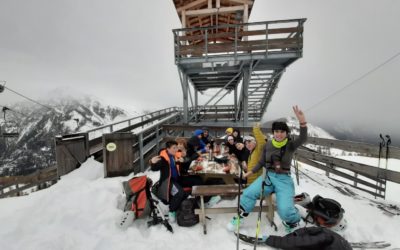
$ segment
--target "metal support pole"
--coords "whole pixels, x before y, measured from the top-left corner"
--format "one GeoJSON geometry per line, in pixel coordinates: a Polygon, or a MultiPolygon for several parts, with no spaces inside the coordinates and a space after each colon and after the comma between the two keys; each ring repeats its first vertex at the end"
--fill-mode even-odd
{"type": "Polygon", "coordinates": [[[139,136],[139,152],[140,162],[140,166],[141,172],[144,172],[144,158],[143,141],[143,133],[140,133],[139,136]]]}
{"type": "Polygon", "coordinates": [[[194,91],[195,107],[194,105],[195,119],[197,123],[198,121],[198,112],[197,112],[199,108],[198,105],[198,92],[196,88],[194,91]]]}
{"type": "Polygon", "coordinates": [[[237,113],[238,107],[237,97],[238,95],[238,90],[237,92],[238,85],[236,85],[234,89],[234,117],[235,115],[234,120],[236,121],[237,119],[235,114],[237,113]]]}
{"type": "Polygon", "coordinates": [[[159,140],[160,139],[159,132],[159,125],[157,125],[156,128],[156,150],[158,153],[160,149],[159,140]]]}
{"type": "Polygon", "coordinates": [[[243,108],[243,124],[244,126],[248,126],[248,120],[249,116],[248,111],[248,90],[251,74],[251,68],[249,67],[245,67],[247,68],[244,68],[243,82],[243,86],[242,90],[243,90],[242,96],[243,96],[242,102],[243,108]]]}
{"type": "Polygon", "coordinates": [[[186,125],[189,122],[188,117],[188,80],[187,75],[183,73],[182,81],[183,95],[183,108],[184,114],[183,121],[186,125]]]}

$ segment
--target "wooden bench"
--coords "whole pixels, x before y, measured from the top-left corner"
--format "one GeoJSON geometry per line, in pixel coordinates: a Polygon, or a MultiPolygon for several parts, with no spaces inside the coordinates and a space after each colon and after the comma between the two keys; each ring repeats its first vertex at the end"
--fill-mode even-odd
{"type": "MultiPolygon", "coordinates": [[[[203,227],[203,233],[205,234],[207,233],[206,224],[206,214],[234,213],[237,213],[237,207],[225,207],[209,208],[205,208],[204,196],[214,196],[218,195],[223,196],[234,196],[238,194],[238,185],[234,184],[228,185],[213,185],[193,186],[192,191],[192,196],[200,196],[201,206],[200,204],[200,209],[195,209],[195,214],[198,214],[200,218],[200,222],[202,223],[203,227]]],[[[267,213],[267,217],[269,221],[273,224],[274,218],[274,206],[271,206],[272,202],[272,196],[270,195],[265,199],[268,203],[262,207],[262,211],[267,213]]],[[[260,212],[260,207],[256,206],[252,212],[260,212]]]]}

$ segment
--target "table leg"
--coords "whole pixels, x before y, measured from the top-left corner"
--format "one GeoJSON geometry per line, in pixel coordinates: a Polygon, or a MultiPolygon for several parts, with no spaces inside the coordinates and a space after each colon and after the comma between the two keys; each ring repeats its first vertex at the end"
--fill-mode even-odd
{"type": "Polygon", "coordinates": [[[206,234],[207,234],[206,226],[205,211],[204,196],[200,196],[201,206],[201,216],[200,220],[202,221],[203,227],[203,233],[206,234]]]}

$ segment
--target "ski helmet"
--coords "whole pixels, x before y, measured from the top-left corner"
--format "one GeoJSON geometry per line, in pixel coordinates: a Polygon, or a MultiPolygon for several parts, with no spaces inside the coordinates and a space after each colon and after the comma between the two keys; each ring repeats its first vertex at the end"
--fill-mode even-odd
{"type": "Polygon", "coordinates": [[[345,229],[348,222],[343,218],[344,210],[341,206],[341,204],[335,200],[326,198],[316,195],[311,202],[307,207],[309,210],[309,216],[306,217],[312,217],[314,223],[319,226],[324,227],[331,229],[335,231],[341,231],[345,229]]]}

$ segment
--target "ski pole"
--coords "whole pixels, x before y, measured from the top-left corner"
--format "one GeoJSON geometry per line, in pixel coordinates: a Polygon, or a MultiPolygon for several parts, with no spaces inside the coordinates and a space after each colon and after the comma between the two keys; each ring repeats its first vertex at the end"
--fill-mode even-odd
{"type": "Polygon", "coordinates": [[[385,145],[385,141],[382,135],[383,134],[378,135],[380,136],[381,142],[379,144],[378,162],[378,166],[377,175],[376,186],[375,199],[377,198],[378,188],[378,187],[382,186],[379,183],[379,171],[381,159],[382,149],[385,145]]]}
{"type": "Polygon", "coordinates": [[[258,237],[260,229],[261,221],[262,210],[262,206],[264,195],[264,188],[266,185],[266,183],[265,182],[268,177],[267,171],[263,171],[265,172],[263,178],[261,187],[260,198],[260,209],[258,215],[256,231],[256,234],[254,244],[254,250],[256,250],[256,249],[258,242],[258,237]]]}
{"type": "MultiPolygon", "coordinates": [[[[386,143],[386,153],[385,160],[386,158],[385,165],[385,170],[387,170],[388,166],[389,150],[389,146],[391,143],[391,139],[389,135],[384,136],[387,138],[386,143]]],[[[385,185],[384,200],[386,197],[386,172],[385,175],[385,185]]]]}
{"type": "Polygon", "coordinates": [[[238,190],[238,197],[237,214],[238,218],[237,229],[237,236],[236,249],[239,250],[239,240],[240,222],[240,205],[241,187],[241,182],[243,177],[242,174],[242,168],[239,162],[239,173],[238,190]]]}

